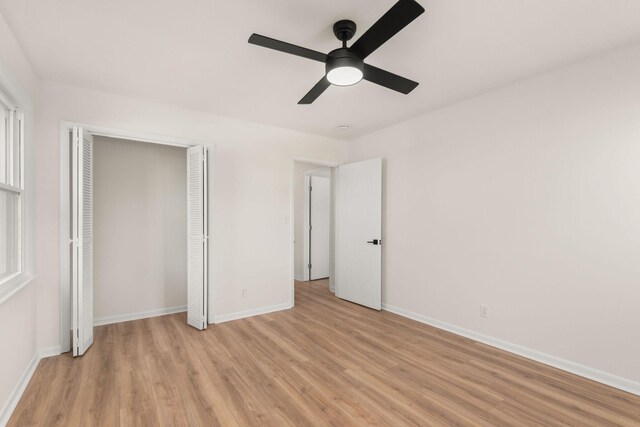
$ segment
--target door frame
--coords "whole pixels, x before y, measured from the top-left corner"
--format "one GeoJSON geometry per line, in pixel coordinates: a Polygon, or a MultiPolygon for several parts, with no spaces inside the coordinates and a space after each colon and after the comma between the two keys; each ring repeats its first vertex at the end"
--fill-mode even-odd
{"type": "MultiPolygon", "coordinates": [[[[60,121],[60,132],[59,136],[60,150],[60,170],[59,174],[60,184],[60,232],[59,236],[60,254],[59,300],[60,318],[60,334],[59,338],[61,354],[71,350],[71,260],[69,248],[70,224],[70,144],[69,136],[74,127],[81,127],[85,131],[95,136],[99,136],[122,139],[138,142],[165,145],[188,148],[193,146],[202,145],[209,148],[209,169],[213,164],[214,144],[176,137],[156,135],[149,133],[68,121],[60,121]]],[[[213,277],[213,248],[210,246],[208,256],[209,265],[208,290],[208,324],[213,323],[214,315],[214,292],[215,288],[213,277]]],[[[213,186],[211,169],[208,178],[209,203],[208,216],[211,231],[213,223],[213,186]]]]}
{"type": "MultiPolygon", "coordinates": [[[[311,158],[294,156],[290,162],[290,209],[289,213],[290,235],[290,266],[289,270],[290,289],[289,294],[290,304],[290,308],[293,308],[295,304],[295,211],[294,207],[295,199],[295,163],[302,163],[311,164],[319,167],[330,167],[335,171],[339,164],[338,162],[311,158]]],[[[337,180],[332,178],[332,193],[335,195],[334,189],[336,188],[337,180]]],[[[336,255],[334,250],[333,258],[335,266],[336,255]]],[[[334,203],[334,211],[338,208],[334,203]]],[[[333,172],[332,177],[338,175],[333,172]]],[[[334,230],[334,244],[336,235],[334,230]]]]}
{"type": "Polygon", "coordinates": [[[310,193],[308,189],[311,184],[310,176],[305,173],[303,177],[304,185],[304,217],[303,258],[303,267],[307,265],[307,268],[303,268],[303,276],[302,281],[310,281],[310,274],[308,266],[310,259],[309,255],[310,251],[310,240],[309,236],[310,218],[310,193]]]}

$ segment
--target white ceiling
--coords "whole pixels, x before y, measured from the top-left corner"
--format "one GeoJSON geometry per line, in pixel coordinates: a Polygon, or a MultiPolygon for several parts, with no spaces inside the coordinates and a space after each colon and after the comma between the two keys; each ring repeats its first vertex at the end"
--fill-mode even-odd
{"type": "Polygon", "coordinates": [[[330,87],[313,105],[301,106],[296,103],[323,75],[324,64],[247,44],[248,37],[254,32],[327,53],[340,45],[330,30],[334,21],[348,17],[360,26],[356,38],[392,6],[395,0],[233,0],[134,0],[0,0],[0,10],[41,78],[179,105],[188,108],[343,139],[350,139],[495,88],[640,39],[640,0],[418,0],[427,11],[367,59],[369,63],[420,82],[417,89],[405,96],[366,82],[348,88],[330,87]],[[351,124],[350,130],[338,130],[337,124],[351,124]]]}

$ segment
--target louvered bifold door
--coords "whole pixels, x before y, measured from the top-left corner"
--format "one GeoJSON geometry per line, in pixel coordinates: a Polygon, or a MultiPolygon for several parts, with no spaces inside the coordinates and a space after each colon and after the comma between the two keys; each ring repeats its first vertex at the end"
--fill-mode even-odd
{"type": "Polygon", "coordinates": [[[207,306],[208,242],[207,205],[207,149],[201,145],[187,149],[187,172],[188,192],[187,211],[188,219],[187,223],[188,233],[188,285],[187,318],[188,324],[200,330],[207,328],[207,306]]]}
{"type": "Polygon", "coordinates": [[[73,356],[82,356],[93,342],[93,140],[91,135],[77,127],[73,129],[72,146],[72,261],[73,330],[73,356]]]}

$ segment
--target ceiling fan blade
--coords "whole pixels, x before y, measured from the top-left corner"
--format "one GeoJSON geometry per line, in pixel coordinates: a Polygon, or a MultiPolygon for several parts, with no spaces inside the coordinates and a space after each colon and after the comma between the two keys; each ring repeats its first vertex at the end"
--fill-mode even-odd
{"type": "Polygon", "coordinates": [[[327,58],[326,54],[302,47],[253,33],[248,40],[249,43],[264,47],[314,60],[325,63],[327,58]]]}
{"type": "Polygon", "coordinates": [[[325,75],[297,104],[310,104],[316,100],[331,84],[327,79],[325,75]]]}
{"type": "Polygon", "coordinates": [[[355,53],[363,59],[367,57],[425,11],[423,7],[414,0],[400,0],[392,7],[355,42],[349,49],[355,53]]]}
{"type": "Polygon", "coordinates": [[[369,81],[390,89],[406,94],[410,93],[419,83],[378,68],[365,63],[363,73],[363,78],[369,81]]]}

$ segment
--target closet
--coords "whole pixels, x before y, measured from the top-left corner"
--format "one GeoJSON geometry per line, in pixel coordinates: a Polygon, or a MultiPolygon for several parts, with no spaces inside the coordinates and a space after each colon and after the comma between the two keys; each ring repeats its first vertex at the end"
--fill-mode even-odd
{"type": "Polygon", "coordinates": [[[74,355],[82,355],[93,342],[93,327],[102,325],[186,311],[188,324],[200,330],[207,327],[208,269],[208,174],[207,149],[203,146],[175,146],[109,137],[74,126],[71,134],[70,161],[70,276],[72,347],[74,355]]]}

